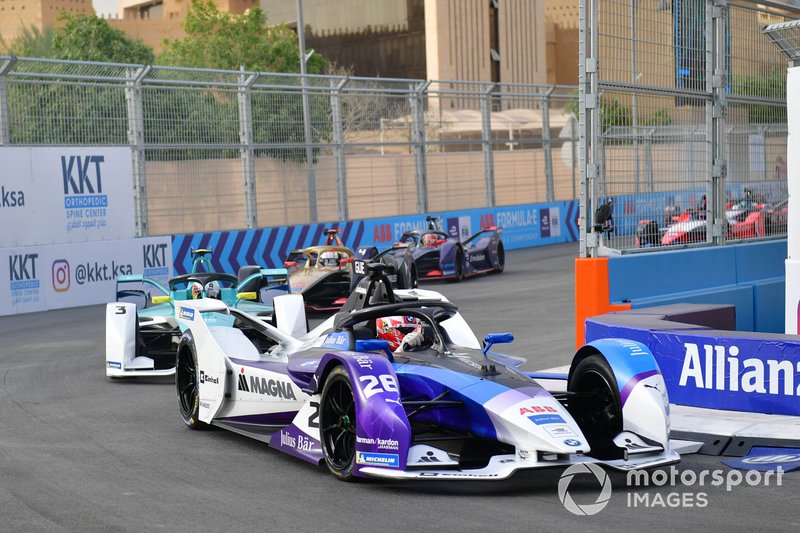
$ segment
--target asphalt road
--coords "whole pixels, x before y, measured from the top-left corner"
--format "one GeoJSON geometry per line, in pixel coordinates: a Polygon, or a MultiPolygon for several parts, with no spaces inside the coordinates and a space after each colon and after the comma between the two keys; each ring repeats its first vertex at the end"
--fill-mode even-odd
{"type": "MultiPolygon", "coordinates": [[[[90,307],[0,318],[0,531],[267,531],[271,532],[406,531],[510,532],[535,530],[580,531],[758,531],[798,529],[797,507],[800,473],[785,474],[778,487],[773,476],[769,486],[711,486],[710,473],[705,486],[674,484],[626,487],[626,475],[611,473],[612,494],[607,506],[593,516],[576,516],[567,511],[558,496],[560,469],[523,472],[502,482],[402,482],[370,481],[346,484],[335,480],[326,470],[283,455],[258,442],[224,431],[195,432],[185,428],[178,417],[174,386],[169,379],[111,381],[104,376],[104,306],[90,307]]],[[[529,358],[528,369],[540,369],[569,363],[574,346],[572,273],[575,244],[509,252],[506,272],[457,284],[425,285],[440,290],[457,304],[480,338],[487,332],[513,331],[518,339],[506,351],[529,358]]],[[[678,468],[687,483],[704,471],[722,470],[722,476],[735,475],[714,456],[686,456],[678,468]]],[[[601,483],[589,474],[573,477],[568,494],[579,506],[597,502],[601,483]]]]}

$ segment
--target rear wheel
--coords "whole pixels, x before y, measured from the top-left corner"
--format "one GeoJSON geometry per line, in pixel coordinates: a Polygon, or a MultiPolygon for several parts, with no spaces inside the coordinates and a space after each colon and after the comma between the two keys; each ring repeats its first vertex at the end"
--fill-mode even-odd
{"type": "Polygon", "coordinates": [[[615,459],[622,458],[622,451],[612,440],[622,431],[623,425],[621,403],[615,377],[611,368],[603,356],[599,354],[592,354],[579,362],[571,373],[568,385],[568,391],[578,393],[569,399],[569,410],[587,439],[592,449],[590,455],[600,459],[615,459]]]}
{"type": "Polygon", "coordinates": [[[191,344],[183,344],[178,351],[176,363],[176,383],[179,411],[183,421],[190,429],[204,429],[208,426],[199,420],[199,396],[197,362],[195,351],[191,344]]]}
{"type": "Polygon", "coordinates": [[[354,480],[353,472],[356,457],[356,414],[354,397],[348,371],[342,366],[338,366],[330,374],[324,385],[320,402],[320,432],[323,452],[326,464],[333,475],[339,479],[346,481],[354,480]]]}

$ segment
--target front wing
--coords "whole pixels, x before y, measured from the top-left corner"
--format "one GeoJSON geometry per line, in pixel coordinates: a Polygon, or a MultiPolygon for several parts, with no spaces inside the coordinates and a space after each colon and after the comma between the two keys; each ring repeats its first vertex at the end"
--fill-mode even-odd
{"type": "Polygon", "coordinates": [[[361,474],[372,477],[399,479],[424,479],[447,480],[459,479],[490,480],[499,480],[506,479],[519,470],[526,469],[564,467],[574,464],[583,463],[595,463],[621,471],[626,471],[663,466],[679,462],[681,456],[676,452],[672,450],[655,455],[641,456],[635,456],[627,460],[603,461],[588,456],[577,454],[566,459],[538,460],[534,458],[523,458],[510,454],[493,456],[485,468],[466,470],[430,469],[422,470],[402,470],[369,466],[362,466],[360,470],[361,474]]]}

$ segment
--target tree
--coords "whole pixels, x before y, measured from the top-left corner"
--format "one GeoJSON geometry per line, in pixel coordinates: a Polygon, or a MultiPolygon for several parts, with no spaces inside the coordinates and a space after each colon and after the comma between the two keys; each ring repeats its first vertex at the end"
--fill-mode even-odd
{"type": "Polygon", "coordinates": [[[69,14],[63,11],[57,19],[63,24],[56,30],[53,42],[55,57],[59,59],[123,63],[146,64],[152,64],[155,58],[153,50],[138,39],[130,38],[120,30],[111,27],[106,20],[88,14],[69,14]]]}
{"type": "MultiPolygon", "coordinates": [[[[295,33],[285,25],[269,26],[266,14],[259,8],[253,8],[240,15],[221,12],[212,0],[192,0],[184,26],[186,38],[174,40],[165,40],[159,63],[178,66],[230,70],[237,70],[242,66],[249,71],[282,72],[300,72],[298,40],[295,33]]],[[[325,60],[318,54],[313,54],[308,63],[308,73],[320,74],[325,66],[325,60]]]]}
{"type": "Polygon", "coordinates": [[[54,30],[50,27],[46,27],[43,31],[34,26],[22,27],[21,33],[12,42],[8,43],[0,37],[0,51],[7,54],[22,57],[35,57],[50,58],[54,56],[53,44],[54,34],[54,30]]]}

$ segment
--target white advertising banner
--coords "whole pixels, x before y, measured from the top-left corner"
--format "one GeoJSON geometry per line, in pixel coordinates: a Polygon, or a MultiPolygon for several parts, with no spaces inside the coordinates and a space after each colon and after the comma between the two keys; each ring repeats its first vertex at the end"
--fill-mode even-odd
{"type": "Polygon", "coordinates": [[[131,155],[131,149],[124,147],[0,147],[0,227],[5,229],[0,234],[0,248],[54,243],[131,238],[135,236],[131,155]]]}
{"type": "Polygon", "coordinates": [[[125,274],[140,274],[165,284],[172,273],[172,260],[171,237],[158,237],[66,244],[62,244],[0,249],[0,316],[104,303],[116,300],[116,277],[125,274]]]}

